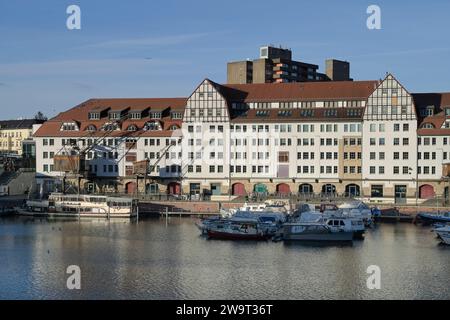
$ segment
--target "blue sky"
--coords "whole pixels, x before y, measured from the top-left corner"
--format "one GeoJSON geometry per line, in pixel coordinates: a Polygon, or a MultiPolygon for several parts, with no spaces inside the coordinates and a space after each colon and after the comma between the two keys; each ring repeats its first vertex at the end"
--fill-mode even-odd
{"type": "Polygon", "coordinates": [[[86,0],[79,1],[51,0],[32,1],[24,0],[0,0],[0,105],[3,119],[32,116],[40,109],[49,117],[92,97],[176,97],[189,95],[199,82],[206,77],[218,82],[226,82],[226,61],[258,57],[260,45],[269,44],[281,45],[292,48],[294,59],[317,64],[324,70],[324,60],[331,57],[350,61],[352,77],[356,80],[369,80],[383,78],[386,72],[391,72],[412,92],[435,92],[450,91],[450,25],[447,20],[450,10],[450,2],[446,0],[422,1],[317,1],[288,0],[281,2],[244,0],[210,1],[200,0],[138,0],[120,1],[86,0]],[[372,4],[380,5],[382,12],[382,30],[367,30],[366,25],[366,8],[372,4]],[[66,27],[66,7],[72,4],[81,6],[82,29],[69,31],[66,27]]]}

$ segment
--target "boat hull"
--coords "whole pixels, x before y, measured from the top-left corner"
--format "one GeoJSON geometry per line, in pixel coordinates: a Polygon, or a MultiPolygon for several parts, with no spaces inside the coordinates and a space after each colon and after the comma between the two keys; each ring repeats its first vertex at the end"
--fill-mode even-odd
{"type": "Polygon", "coordinates": [[[250,240],[257,241],[268,240],[270,237],[270,235],[262,234],[252,234],[236,233],[224,232],[212,230],[208,230],[207,232],[208,238],[212,239],[225,240],[250,240]]]}
{"type": "Polygon", "coordinates": [[[450,245],[450,233],[448,231],[444,232],[440,232],[438,231],[435,233],[439,236],[438,237],[444,244],[449,245],[450,245]]]}
{"type": "Polygon", "coordinates": [[[59,212],[48,212],[30,211],[19,208],[15,208],[15,213],[18,215],[37,217],[50,217],[73,218],[106,218],[104,219],[113,218],[131,218],[136,216],[136,213],[128,214],[124,213],[107,215],[102,213],[81,213],[78,215],[77,213],[59,212]]]}
{"type": "Polygon", "coordinates": [[[294,233],[290,234],[283,234],[283,240],[288,241],[309,241],[313,242],[317,241],[332,242],[336,242],[340,241],[351,242],[353,239],[353,232],[332,232],[328,233],[312,234],[313,233],[298,234],[294,233]]]}
{"type": "Polygon", "coordinates": [[[417,216],[419,219],[423,221],[432,223],[437,222],[450,222],[450,217],[434,215],[430,214],[423,213],[419,213],[417,216]]]}

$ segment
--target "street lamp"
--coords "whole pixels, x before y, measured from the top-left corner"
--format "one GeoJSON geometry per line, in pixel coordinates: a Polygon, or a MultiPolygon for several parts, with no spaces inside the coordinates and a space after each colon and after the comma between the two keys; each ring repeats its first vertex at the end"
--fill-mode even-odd
{"type": "MultiPolygon", "coordinates": [[[[412,178],[413,181],[415,181],[415,198],[416,212],[417,214],[418,208],[418,168],[416,165],[416,179],[412,178]]],[[[408,173],[411,175],[413,170],[410,166],[408,169],[408,173]]]]}

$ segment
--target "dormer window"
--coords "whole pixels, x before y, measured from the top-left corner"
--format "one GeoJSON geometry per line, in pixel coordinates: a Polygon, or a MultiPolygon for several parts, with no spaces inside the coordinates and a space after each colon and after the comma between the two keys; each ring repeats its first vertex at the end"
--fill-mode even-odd
{"type": "Polygon", "coordinates": [[[314,115],[314,110],[301,110],[301,112],[300,113],[302,117],[313,117],[314,115]]]}
{"type": "Polygon", "coordinates": [[[162,115],[162,113],[160,112],[151,112],[150,114],[150,118],[153,119],[161,119],[162,115]]]}
{"type": "Polygon", "coordinates": [[[120,113],[118,112],[111,112],[109,115],[109,119],[114,120],[116,120],[120,119],[120,113]]]}
{"type": "Polygon", "coordinates": [[[269,111],[267,110],[260,110],[256,111],[256,116],[261,117],[265,117],[269,116],[269,111]]]}
{"type": "Polygon", "coordinates": [[[450,107],[446,107],[448,108],[445,108],[445,114],[446,116],[450,116],[450,107]]]}
{"type": "Polygon", "coordinates": [[[428,116],[433,116],[434,114],[434,108],[435,110],[434,106],[427,106],[427,107],[421,110],[421,116],[425,117],[428,116]]]}
{"type": "Polygon", "coordinates": [[[337,110],[335,109],[327,109],[329,110],[325,110],[324,115],[326,117],[336,117],[337,115],[337,110]]]}
{"type": "Polygon", "coordinates": [[[423,129],[433,129],[436,127],[431,123],[424,123],[422,126],[423,129]]]}
{"type": "Polygon", "coordinates": [[[171,118],[174,119],[182,119],[183,115],[181,112],[172,112],[171,114],[171,118]]]}
{"type": "Polygon", "coordinates": [[[77,131],[79,130],[78,125],[74,122],[67,122],[62,124],[61,129],[63,131],[77,131]]]}
{"type": "Polygon", "coordinates": [[[115,124],[105,124],[102,129],[104,130],[102,131],[114,131],[119,129],[117,125],[115,124]]]}
{"type": "Polygon", "coordinates": [[[142,115],[141,117],[141,112],[134,112],[130,113],[130,119],[138,120],[141,119],[142,115]]]}
{"type": "Polygon", "coordinates": [[[137,129],[138,129],[136,125],[132,124],[128,126],[127,131],[137,131],[137,129]]]}
{"type": "Polygon", "coordinates": [[[176,125],[172,125],[169,127],[169,131],[170,130],[174,131],[179,129],[180,128],[176,125]]]}
{"type": "Polygon", "coordinates": [[[292,116],[292,111],[290,110],[281,110],[278,112],[278,116],[283,117],[288,117],[292,116]]]}
{"type": "Polygon", "coordinates": [[[147,122],[144,127],[144,130],[153,131],[158,130],[162,130],[162,128],[161,124],[157,121],[149,121],[151,122],[147,122]]]}
{"type": "Polygon", "coordinates": [[[100,112],[90,112],[88,115],[89,120],[99,120],[100,118],[100,112]]]}
{"type": "Polygon", "coordinates": [[[86,131],[95,132],[97,129],[95,125],[89,125],[86,127],[86,131]]]}

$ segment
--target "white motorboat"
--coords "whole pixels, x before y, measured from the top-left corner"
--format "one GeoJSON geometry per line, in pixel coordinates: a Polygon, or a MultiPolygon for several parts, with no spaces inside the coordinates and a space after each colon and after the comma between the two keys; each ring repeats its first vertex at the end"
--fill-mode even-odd
{"type": "Polygon", "coordinates": [[[329,241],[334,242],[338,241],[351,242],[353,239],[353,232],[347,232],[339,229],[335,229],[326,224],[315,222],[311,223],[293,222],[291,223],[285,223],[283,226],[283,240],[288,241],[329,241]]]}
{"type": "Polygon", "coordinates": [[[448,245],[450,245],[450,225],[448,225],[446,226],[434,229],[434,231],[442,242],[448,245]]]}
{"type": "Polygon", "coordinates": [[[206,232],[207,236],[211,239],[232,240],[269,240],[272,236],[264,226],[258,219],[252,218],[246,218],[234,217],[230,219],[222,219],[212,223],[207,227],[206,232]]]}
{"type": "Polygon", "coordinates": [[[372,209],[364,203],[360,201],[350,201],[342,204],[338,206],[338,208],[341,212],[343,215],[348,216],[352,218],[361,218],[366,226],[370,226],[373,224],[373,220],[372,209]]]}
{"type": "Polygon", "coordinates": [[[93,195],[66,195],[59,193],[52,193],[47,200],[27,200],[25,206],[15,208],[16,212],[21,215],[36,216],[67,217],[111,218],[128,218],[136,216],[138,211],[137,201],[130,198],[124,198],[93,195]]]}
{"type": "Polygon", "coordinates": [[[261,212],[274,212],[285,213],[287,212],[286,205],[282,202],[278,202],[266,201],[268,202],[260,203],[245,203],[243,206],[236,209],[230,209],[229,212],[231,216],[237,212],[254,212],[252,213],[261,212]]]}
{"type": "Polygon", "coordinates": [[[239,223],[243,221],[247,222],[251,222],[257,224],[258,230],[263,231],[264,234],[273,235],[282,227],[282,223],[286,221],[286,218],[284,214],[277,213],[271,212],[250,212],[240,211],[229,217],[217,216],[210,217],[196,222],[196,225],[202,233],[204,235],[208,234],[208,231],[215,229],[220,228],[224,225],[232,223],[239,223]]]}
{"type": "Polygon", "coordinates": [[[353,232],[354,238],[359,239],[363,238],[366,229],[364,221],[362,217],[354,216],[350,215],[346,215],[340,210],[331,210],[315,211],[314,206],[308,205],[302,205],[299,209],[295,214],[292,220],[296,222],[308,223],[323,223],[327,225],[334,230],[341,230],[345,232],[353,232]]]}

